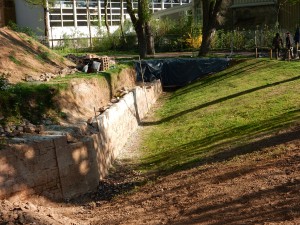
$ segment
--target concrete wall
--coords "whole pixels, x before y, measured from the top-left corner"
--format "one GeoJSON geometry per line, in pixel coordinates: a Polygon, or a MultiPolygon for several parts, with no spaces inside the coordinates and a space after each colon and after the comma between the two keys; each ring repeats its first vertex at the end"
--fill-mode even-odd
{"type": "Polygon", "coordinates": [[[100,132],[83,138],[78,142],[74,143],[68,143],[66,135],[38,136],[29,138],[19,138],[20,143],[12,145],[8,149],[0,150],[0,199],[9,198],[26,198],[32,195],[40,195],[52,199],[65,199],[74,197],[78,195],[96,190],[99,180],[106,176],[113,160],[120,154],[122,154],[122,149],[129,137],[137,128],[141,119],[145,116],[162,91],[160,82],[156,82],[147,88],[137,87],[109,109],[102,114],[97,118],[100,129],[100,132]]]}

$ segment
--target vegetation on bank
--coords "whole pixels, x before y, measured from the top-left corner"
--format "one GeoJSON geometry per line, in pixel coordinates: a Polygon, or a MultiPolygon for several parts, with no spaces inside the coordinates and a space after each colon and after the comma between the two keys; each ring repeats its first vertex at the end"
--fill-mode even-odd
{"type": "Polygon", "coordinates": [[[216,161],[225,161],[242,154],[258,151],[261,144],[272,140],[272,135],[282,129],[287,129],[300,123],[300,78],[299,74],[300,64],[295,61],[291,62],[262,59],[235,59],[227,70],[206,77],[171,94],[161,109],[158,110],[152,120],[144,122],[142,126],[154,126],[143,135],[143,143],[141,149],[143,156],[139,163],[139,170],[150,172],[171,173],[177,170],[216,161]]]}
{"type": "MultiPolygon", "coordinates": [[[[65,119],[65,114],[61,110],[56,103],[55,98],[59,95],[60,91],[68,89],[71,81],[77,79],[88,79],[97,78],[102,87],[103,86],[107,85],[111,87],[115,87],[122,70],[130,67],[130,65],[124,64],[120,64],[104,72],[98,73],[78,73],[62,77],[58,77],[48,82],[24,82],[13,85],[7,83],[4,75],[0,76],[0,115],[4,118],[0,120],[0,124],[4,125],[7,124],[15,124],[17,125],[21,123],[24,118],[34,123],[39,125],[44,118],[51,119],[55,124],[60,118],[65,119]]],[[[117,90],[110,90],[113,92],[117,90]]]]}

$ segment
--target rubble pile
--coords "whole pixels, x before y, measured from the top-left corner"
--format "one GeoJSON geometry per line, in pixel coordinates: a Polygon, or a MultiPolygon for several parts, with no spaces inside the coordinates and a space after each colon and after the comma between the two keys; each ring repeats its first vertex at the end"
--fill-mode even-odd
{"type": "Polygon", "coordinates": [[[51,224],[55,225],[62,224],[77,224],[75,221],[67,217],[60,215],[56,212],[50,207],[41,206],[28,201],[26,202],[17,201],[15,202],[11,202],[7,200],[0,200],[0,209],[1,207],[0,216],[0,224],[5,224],[9,225],[20,224],[36,225],[41,224],[51,224]]]}
{"type": "Polygon", "coordinates": [[[22,123],[19,125],[0,125],[0,137],[16,137],[21,136],[25,133],[32,134],[42,134],[45,130],[45,125],[41,124],[42,125],[35,125],[24,119],[22,123]]]}
{"type": "Polygon", "coordinates": [[[119,90],[117,90],[115,95],[114,96],[107,105],[99,108],[98,111],[99,113],[100,111],[100,114],[104,112],[108,109],[115,103],[119,102],[120,98],[121,98],[125,95],[129,93],[130,91],[127,87],[123,87],[119,90]]]}
{"type": "Polygon", "coordinates": [[[35,81],[43,82],[47,82],[54,78],[59,77],[65,77],[67,75],[73,74],[79,71],[75,68],[65,68],[63,69],[56,72],[58,73],[42,73],[39,78],[34,78],[36,77],[27,74],[23,79],[24,81],[29,82],[37,82],[35,81]]]}
{"type": "Polygon", "coordinates": [[[105,71],[111,67],[109,66],[115,65],[116,63],[114,59],[107,56],[99,56],[94,54],[90,54],[82,56],[77,56],[73,54],[69,54],[66,56],[65,57],[77,65],[77,69],[81,71],[86,73],[90,73],[102,71],[105,71]]]}

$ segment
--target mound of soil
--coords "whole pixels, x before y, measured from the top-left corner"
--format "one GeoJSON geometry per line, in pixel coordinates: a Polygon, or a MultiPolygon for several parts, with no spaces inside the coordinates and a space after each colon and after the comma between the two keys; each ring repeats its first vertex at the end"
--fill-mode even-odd
{"type": "Polygon", "coordinates": [[[6,27],[0,29],[0,45],[1,49],[0,60],[0,75],[6,75],[10,83],[16,83],[24,80],[26,76],[30,76],[34,79],[38,80],[41,74],[48,73],[59,74],[61,70],[67,67],[71,67],[75,66],[72,62],[58,55],[37,41],[27,35],[23,33],[18,33],[13,31],[6,27]]]}

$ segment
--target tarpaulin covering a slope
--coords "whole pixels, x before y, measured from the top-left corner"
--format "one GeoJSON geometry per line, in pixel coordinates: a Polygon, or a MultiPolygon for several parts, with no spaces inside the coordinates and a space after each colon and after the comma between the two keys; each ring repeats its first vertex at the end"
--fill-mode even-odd
{"type": "Polygon", "coordinates": [[[137,74],[137,81],[142,81],[142,72],[145,82],[150,82],[156,79],[160,79],[164,87],[173,86],[183,86],[197,79],[202,76],[212,73],[218,72],[223,70],[227,68],[229,64],[229,59],[219,58],[207,58],[187,59],[183,58],[177,59],[172,58],[168,59],[144,60],[135,64],[137,74]]]}

